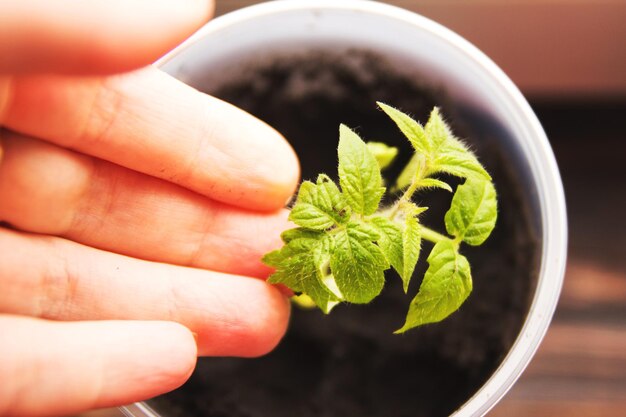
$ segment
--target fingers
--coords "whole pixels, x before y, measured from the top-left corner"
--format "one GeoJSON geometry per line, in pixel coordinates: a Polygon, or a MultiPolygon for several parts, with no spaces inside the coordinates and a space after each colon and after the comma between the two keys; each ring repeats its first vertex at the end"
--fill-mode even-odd
{"type": "Polygon", "coordinates": [[[270,270],[259,261],[263,254],[280,246],[280,233],[289,227],[286,211],[270,213],[251,212],[220,203],[165,181],[34,139],[7,133],[4,139],[5,157],[0,167],[0,221],[5,221],[22,230],[65,237],[84,244],[144,259],[210,269],[249,276],[266,277],[270,270]]]}
{"type": "Polygon", "coordinates": [[[299,177],[299,167],[294,151],[279,133],[254,117],[222,101],[200,93],[154,68],[148,68],[134,73],[115,77],[80,79],[51,77],[17,78],[3,85],[0,79],[0,123],[15,131],[47,140],[58,145],[98,157],[140,172],[172,182],[222,202],[256,210],[275,210],[283,206],[296,187],[299,177]],[[2,96],[10,96],[2,109],[2,96]]]}
{"type": "Polygon", "coordinates": [[[86,247],[63,239],[25,234],[0,228],[0,311],[11,314],[24,315],[57,320],[99,320],[116,319],[174,321],[182,324],[198,335],[198,354],[213,356],[240,356],[249,357],[265,354],[274,348],[285,332],[289,316],[289,301],[275,288],[261,280],[139,260],[86,247]]]}
{"type": "Polygon", "coordinates": [[[0,0],[0,73],[54,72],[83,74],[120,72],[149,64],[179,43],[208,19],[212,13],[213,3],[209,0],[57,0],[53,2],[46,0],[0,0]]]}
{"type": "Polygon", "coordinates": [[[0,416],[61,416],[93,408],[119,405],[149,398],[176,388],[190,376],[196,361],[196,348],[194,338],[189,330],[179,324],[168,322],[127,322],[115,321],[62,323],[0,314],[0,335],[4,335],[0,344],[0,380],[7,383],[0,384],[0,416]]]}

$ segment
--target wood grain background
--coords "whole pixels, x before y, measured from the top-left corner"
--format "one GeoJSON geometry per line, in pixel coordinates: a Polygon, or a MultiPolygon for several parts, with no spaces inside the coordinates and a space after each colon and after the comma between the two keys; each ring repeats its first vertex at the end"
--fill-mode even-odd
{"type": "Polygon", "coordinates": [[[551,326],[535,357],[520,379],[508,394],[489,415],[497,417],[547,416],[593,417],[626,415],[626,221],[624,217],[626,206],[626,135],[626,98],[618,101],[567,101],[535,102],[534,107],[546,130],[558,161],[566,192],[569,221],[569,254],[563,291],[551,326]]]}

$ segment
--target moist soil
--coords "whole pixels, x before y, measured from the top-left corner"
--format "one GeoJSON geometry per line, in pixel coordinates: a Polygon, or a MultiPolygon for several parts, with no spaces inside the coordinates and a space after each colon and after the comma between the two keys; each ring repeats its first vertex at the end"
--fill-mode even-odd
{"type": "MultiPolygon", "coordinates": [[[[344,123],[360,132],[368,140],[383,141],[400,147],[401,158],[385,176],[394,179],[411,154],[406,141],[382,112],[376,109],[375,101],[382,101],[406,111],[425,122],[433,106],[439,105],[458,136],[466,138],[493,176],[499,196],[499,219],[491,238],[480,248],[462,248],[472,267],[474,290],[462,308],[442,323],[419,328],[402,335],[392,335],[402,324],[410,301],[418,289],[431,245],[424,243],[422,257],[408,294],[403,294],[398,276],[389,272],[384,292],[370,306],[340,305],[327,317],[319,311],[294,308],[288,333],[277,349],[269,355],[257,359],[203,358],[188,382],[178,390],[153,400],[149,404],[164,417],[200,416],[211,417],[388,417],[447,416],[474,394],[499,365],[521,329],[535,284],[540,245],[532,231],[530,213],[506,152],[497,146],[498,137],[477,127],[451,103],[445,92],[435,86],[422,84],[419,78],[401,74],[379,57],[363,51],[352,51],[339,57],[322,52],[304,55],[279,56],[247,66],[239,79],[208,92],[241,107],[278,129],[293,145],[301,159],[303,179],[314,179],[320,171],[336,177],[336,151],[339,124],[344,123]]],[[[442,220],[452,198],[446,191],[432,191],[417,197],[430,209],[422,218],[423,223],[444,232],[442,220]]]]}

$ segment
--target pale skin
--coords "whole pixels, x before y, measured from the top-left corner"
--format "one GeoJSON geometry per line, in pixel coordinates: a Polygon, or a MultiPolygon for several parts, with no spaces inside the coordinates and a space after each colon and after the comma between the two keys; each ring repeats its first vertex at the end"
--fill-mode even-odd
{"type": "Polygon", "coordinates": [[[259,261],[262,254],[280,245],[279,233],[288,226],[283,206],[300,179],[297,158],[285,139],[273,129],[237,108],[192,89],[149,65],[208,20],[214,8],[209,0],[0,0],[0,222],[0,338],[0,416],[61,416],[94,408],[118,405],[148,398],[178,387],[191,375],[197,355],[254,357],[273,350],[286,330],[290,305],[281,291],[263,282],[269,271],[259,261]]]}

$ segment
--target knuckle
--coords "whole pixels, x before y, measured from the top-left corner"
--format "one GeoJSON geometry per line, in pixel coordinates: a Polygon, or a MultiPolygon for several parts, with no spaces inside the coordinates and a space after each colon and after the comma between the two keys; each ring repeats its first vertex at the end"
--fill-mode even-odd
{"type": "Polygon", "coordinates": [[[61,243],[52,240],[48,243],[53,248],[52,252],[57,256],[51,256],[49,261],[42,270],[41,275],[40,296],[38,302],[38,317],[49,319],[63,319],[69,317],[75,307],[79,283],[79,278],[77,273],[65,256],[62,253],[61,243]]]}
{"type": "Polygon", "coordinates": [[[90,146],[94,146],[107,140],[109,133],[114,127],[118,116],[123,111],[124,96],[115,85],[115,77],[111,77],[98,80],[99,85],[95,90],[94,97],[86,114],[85,122],[76,138],[77,142],[81,144],[81,147],[90,146]]]}

